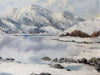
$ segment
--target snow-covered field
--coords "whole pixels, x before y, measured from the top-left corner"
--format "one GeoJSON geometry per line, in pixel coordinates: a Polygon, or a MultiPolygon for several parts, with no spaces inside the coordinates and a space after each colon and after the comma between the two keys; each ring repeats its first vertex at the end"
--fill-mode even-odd
{"type": "Polygon", "coordinates": [[[67,48],[67,52],[69,52],[69,55],[74,58],[80,58],[87,57],[85,58],[98,57],[96,58],[100,57],[100,37],[94,38],[86,38],[72,37],[60,37],[59,40],[67,43],[68,47],[67,48]]]}
{"type": "Polygon", "coordinates": [[[86,65],[76,64],[62,64],[67,68],[67,67],[70,68],[72,71],[71,72],[66,70],[66,69],[62,70],[64,69],[56,69],[52,68],[47,65],[43,64],[31,64],[33,63],[29,64],[20,64],[13,62],[15,63],[8,63],[0,62],[0,73],[1,71],[0,75],[30,75],[32,73],[39,74],[43,72],[46,73],[51,73],[53,75],[98,75],[100,74],[96,72],[93,68],[94,67],[90,67],[86,65]],[[4,73],[6,74],[3,74],[4,73]]]}
{"type": "Polygon", "coordinates": [[[55,58],[68,57],[74,58],[76,59],[85,57],[85,58],[100,57],[100,43],[98,43],[100,38],[100,37],[96,38],[81,38],[63,37],[47,36],[40,36],[42,37],[36,36],[16,36],[8,35],[10,36],[2,35],[4,36],[0,36],[0,56],[4,58],[4,59],[9,58],[14,58],[15,60],[15,62],[2,61],[1,59],[0,64],[0,75],[30,75],[31,73],[40,74],[42,72],[51,73],[49,74],[56,75],[99,75],[99,74],[94,68],[87,65],[80,64],[62,63],[62,65],[66,68],[68,68],[72,70],[73,71],[68,71],[65,69],[62,70],[58,69],[51,68],[48,64],[52,64],[52,62],[44,62],[41,58],[45,57],[49,57],[53,59],[55,58]],[[55,40],[56,39],[63,40],[63,41],[64,42],[55,40]],[[22,63],[17,63],[20,62],[22,63]],[[87,42],[89,43],[86,43],[87,42]]]}

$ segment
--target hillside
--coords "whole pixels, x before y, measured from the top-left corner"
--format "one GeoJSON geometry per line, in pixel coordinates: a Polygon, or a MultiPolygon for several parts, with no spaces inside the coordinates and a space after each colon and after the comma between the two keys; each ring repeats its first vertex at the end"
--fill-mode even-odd
{"type": "Polygon", "coordinates": [[[64,34],[71,33],[75,33],[75,30],[76,32],[77,30],[76,34],[77,32],[81,32],[82,34],[82,32],[88,35],[94,36],[95,35],[99,34],[100,28],[99,24],[100,26],[100,17],[96,17],[98,18],[92,18],[94,19],[87,20],[83,22],[81,22],[78,24],[64,31],[64,34]]]}
{"type": "Polygon", "coordinates": [[[0,24],[1,30],[5,32],[5,33],[12,34],[18,33],[19,34],[25,34],[23,33],[27,34],[25,33],[30,34],[41,33],[45,33],[53,35],[55,35],[65,30],[66,29],[71,27],[78,23],[79,22],[84,20],[80,18],[75,18],[72,14],[66,11],[65,11],[62,13],[52,12],[49,10],[44,8],[37,5],[32,5],[28,6],[19,8],[12,9],[6,13],[4,15],[0,20],[0,24]]]}

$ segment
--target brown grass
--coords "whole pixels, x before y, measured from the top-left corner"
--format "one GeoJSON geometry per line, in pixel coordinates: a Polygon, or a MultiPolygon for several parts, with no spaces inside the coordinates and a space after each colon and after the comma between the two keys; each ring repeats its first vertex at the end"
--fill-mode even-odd
{"type": "Polygon", "coordinates": [[[62,36],[66,36],[79,37],[85,38],[90,37],[88,38],[96,37],[100,36],[100,31],[96,32],[94,32],[90,35],[86,33],[79,30],[75,30],[70,33],[68,32],[65,34],[60,35],[62,38],[62,36]]]}

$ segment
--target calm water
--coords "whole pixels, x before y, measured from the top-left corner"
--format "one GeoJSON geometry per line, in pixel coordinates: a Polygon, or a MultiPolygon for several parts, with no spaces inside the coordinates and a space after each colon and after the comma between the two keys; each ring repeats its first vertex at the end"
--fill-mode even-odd
{"type": "Polygon", "coordinates": [[[36,36],[15,36],[17,37],[11,36],[7,36],[9,37],[0,37],[0,56],[4,58],[8,58],[10,57],[14,58],[18,61],[27,62],[39,62],[41,58],[47,56],[53,58],[65,57],[67,53],[66,51],[67,45],[67,44],[60,42],[59,42],[55,40],[52,40],[57,37],[50,36],[52,37],[48,36],[44,36],[40,37],[36,36]]]}
{"type": "MultiPolygon", "coordinates": [[[[60,42],[53,39],[55,39],[59,37],[49,36],[40,36],[42,37],[38,36],[3,36],[1,37],[0,38],[0,56],[4,58],[14,58],[16,61],[27,62],[41,63],[42,59],[41,61],[41,58],[46,57],[56,58],[67,57],[74,57],[72,58],[76,57],[74,58],[79,57],[92,57],[92,56],[94,57],[95,55],[91,53],[96,53],[96,51],[100,52],[100,48],[99,46],[100,44],[96,45],[98,44],[83,44],[71,42],[60,42]]],[[[68,37],[67,39],[69,39],[68,37]]]]}

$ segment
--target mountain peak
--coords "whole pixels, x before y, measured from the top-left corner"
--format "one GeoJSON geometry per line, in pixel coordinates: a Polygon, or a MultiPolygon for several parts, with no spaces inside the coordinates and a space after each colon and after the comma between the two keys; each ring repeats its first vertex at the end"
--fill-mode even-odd
{"type": "Polygon", "coordinates": [[[4,16],[3,15],[3,19],[2,17],[1,20],[3,23],[4,24],[8,27],[4,29],[9,31],[5,31],[8,33],[8,32],[12,34],[13,33],[15,32],[20,33],[18,32],[25,33],[39,33],[44,32],[51,33],[51,31],[48,30],[52,29],[56,30],[54,31],[53,31],[55,35],[56,33],[56,31],[64,31],[66,29],[70,27],[71,27],[79,22],[79,20],[78,22],[76,18],[74,18],[74,17],[71,13],[67,12],[67,11],[63,13],[58,13],[52,12],[49,10],[44,8],[37,5],[29,5],[31,6],[27,6],[19,8],[15,8],[10,11],[9,12],[9,13],[4,16]]]}

